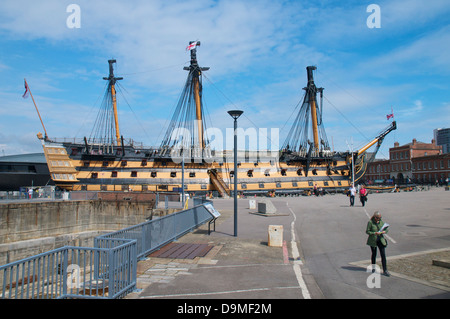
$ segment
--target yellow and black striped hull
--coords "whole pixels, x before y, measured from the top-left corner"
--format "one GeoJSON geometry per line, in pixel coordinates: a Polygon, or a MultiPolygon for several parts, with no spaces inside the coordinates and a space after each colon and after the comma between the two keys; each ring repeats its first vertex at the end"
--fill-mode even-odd
{"type": "MultiPolygon", "coordinates": [[[[217,191],[223,196],[229,195],[234,189],[234,163],[223,158],[216,159],[212,161],[197,163],[185,162],[183,170],[182,163],[176,163],[168,158],[160,158],[149,150],[138,150],[129,146],[122,148],[121,152],[112,154],[86,152],[86,148],[83,144],[57,143],[43,140],[43,146],[51,177],[57,186],[70,191],[86,191],[181,192],[184,183],[185,192],[198,194],[217,191]]],[[[237,176],[238,178],[237,191],[248,194],[273,192],[282,193],[293,193],[315,188],[334,189],[348,188],[351,182],[351,172],[344,156],[332,159],[308,162],[308,172],[302,162],[285,162],[273,160],[249,161],[238,162],[237,176]]]]}

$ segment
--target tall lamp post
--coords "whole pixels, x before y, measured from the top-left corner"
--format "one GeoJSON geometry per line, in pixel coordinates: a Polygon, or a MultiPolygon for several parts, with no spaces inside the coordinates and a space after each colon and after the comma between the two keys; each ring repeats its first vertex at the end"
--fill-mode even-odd
{"type": "Polygon", "coordinates": [[[243,111],[239,110],[230,110],[232,111],[228,111],[228,113],[234,120],[234,236],[237,237],[237,120],[243,113],[243,111]]]}

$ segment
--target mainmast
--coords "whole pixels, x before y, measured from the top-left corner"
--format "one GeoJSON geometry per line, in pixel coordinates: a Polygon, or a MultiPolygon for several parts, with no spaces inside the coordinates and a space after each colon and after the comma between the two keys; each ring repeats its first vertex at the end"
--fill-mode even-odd
{"type": "Polygon", "coordinates": [[[201,88],[200,77],[202,71],[206,71],[210,69],[209,67],[200,67],[198,64],[196,54],[196,47],[201,45],[200,41],[190,41],[189,46],[194,44],[194,48],[190,50],[191,57],[190,66],[188,67],[184,67],[184,70],[189,71],[193,82],[194,96],[196,108],[196,117],[198,129],[198,133],[199,145],[202,149],[205,148],[204,133],[202,114],[201,97],[201,88]]]}
{"type": "Polygon", "coordinates": [[[116,61],[115,59],[110,59],[112,60],[108,60],[109,66],[109,77],[103,77],[103,79],[109,81],[109,89],[111,96],[112,101],[113,103],[113,107],[115,126],[116,137],[117,145],[121,147],[121,142],[119,126],[118,119],[117,107],[116,94],[115,85],[116,81],[121,80],[124,78],[122,77],[115,77],[114,75],[114,71],[113,64],[117,62],[116,61]]]}
{"type": "Polygon", "coordinates": [[[172,158],[180,155],[176,152],[183,152],[183,158],[191,158],[200,159],[209,142],[207,134],[205,116],[202,101],[202,72],[211,69],[208,67],[200,67],[197,61],[196,48],[201,45],[199,41],[190,41],[186,50],[190,50],[190,65],[182,68],[189,72],[182,92],[180,96],[176,107],[161,144],[161,150],[160,155],[163,157],[170,153],[172,158]]]}

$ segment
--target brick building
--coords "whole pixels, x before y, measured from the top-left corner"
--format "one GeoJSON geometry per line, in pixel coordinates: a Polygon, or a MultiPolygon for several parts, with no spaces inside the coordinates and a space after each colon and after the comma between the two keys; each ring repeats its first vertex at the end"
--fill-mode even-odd
{"type": "Polygon", "coordinates": [[[446,179],[450,177],[450,153],[442,154],[442,147],[436,144],[435,139],[429,143],[419,142],[415,139],[410,143],[400,146],[398,142],[394,143],[394,147],[389,149],[389,160],[375,160],[369,164],[365,178],[368,184],[376,182],[385,182],[397,184],[402,184],[408,182],[430,184],[435,184],[437,180],[439,184],[445,183],[446,179]]]}

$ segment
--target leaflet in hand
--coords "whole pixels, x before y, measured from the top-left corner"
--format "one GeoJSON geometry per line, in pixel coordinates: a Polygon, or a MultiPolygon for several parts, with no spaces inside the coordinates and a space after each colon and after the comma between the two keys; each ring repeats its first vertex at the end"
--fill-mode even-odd
{"type": "Polygon", "coordinates": [[[384,223],[384,224],[380,230],[378,231],[381,232],[387,230],[387,229],[390,225],[388,223],[384,223]]]}

